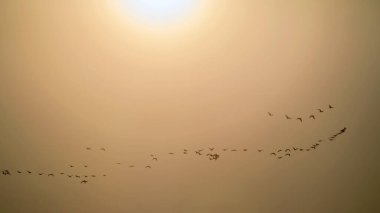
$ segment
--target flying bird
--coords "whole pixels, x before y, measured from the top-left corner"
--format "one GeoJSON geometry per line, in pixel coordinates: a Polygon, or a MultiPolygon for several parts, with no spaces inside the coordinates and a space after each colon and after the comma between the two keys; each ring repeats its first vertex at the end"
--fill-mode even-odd
{"type": "Polygon", "coordinates": [[[233,152],[238,151],[235,149],[230,150],[233,152]]]}
{"type": "Polygon", "coordinates": [[[247,149],[243,149],[243,151],[247,151],[247,149]]]}
{"type": "Polygon", "coordinates": [[[210,151],[213,151],[215,149],[213,148],[209,148],[210,151]]]}
{"type": "Polygon", "coordinates": [[[276,153],[272,152],[272,153],[269,154],[272,155],[276,156],[276,153]]]}
{"type": "Polygon", "coordinates": [[[270,112],[268,112],[269,117],[270,116],[272,116],[274,115],[270,112]]]}
{"type": "Polygon", "coordinates": [[[292,150],[288,149],[285,149],[285,152],[290,152],[292,150]]]}
{"type": "Polygon", "coordinates": [[[145,168],[151,168],[151,166],[147,165],[149,166],[145,166],[145,168]]]}
{"type": "Polygon", "coordinates": [[[31,171],[27,171],[29,175],[30,174],[33,173],[31,171]]]}
{"type": "Polygon", "coordinates": [[[171,152],[167,154],[173,155],[175,153],[171,152]]]}
{"type": "Polygon", "coordinates": [[[291,119],[291,117],[289,117],[289,116],[285,114],[286,119],[291,119]]]}
{"type": "Polygon", "coordinates": [[[91,150],[91,148],[90,147],[86,147],[86,150],[91,150]]]}
{"type": "Polygon", "coordinates": [[[296,119],[299,120],[302,124],[302,119],[303,118],[299,117],[296,119]]]}
{"type": "Polygon", "coordinates": [[[282,159],[282,156],[279,156],[278,159],[282,159]]]}
{"type": "Polygon", "coordinates": [[[21,174],[22,172],[18,170],[17,173],[21,174]]]}
{"type": "Polygon", "coordinates": [[[256,151],[261,152],[263,151],[263,149],[259,149],[256,151]]]}
{"type": "Polygon", "coordinates": [[[344,133],[347,129],[345,126],[341,131],[340,129],[340,133],[344,133]]]}
{"type": "Polygon", "coordinates": [[[54,176],[54,174],[48,174],[48,176],[54,176]]]}
{"type": "Polygon", "coordinates": [[[224,148],[223,151],[227,151],[228,149],[229,148],[224,148]]]}
{"type": "Polygon", "coordinates": [[[285,156],[289,156],[290,158],[290,153],[286,153],[285,156]]]}
{"type": "Polygon", "coordinates": [[[82,179],[81,184],[85,184],[89,181],[86,180],[83,180],[82,179]]]}
{"type": "Polygon", "coordinates": [[[311,115],[308,117],[312,119],[315,120],[315,116],[314,115],[311,115]]]}
{"type": "Polygon", "coordinates": [[[107,150],[104,148],[100,148],[100,150],[105,151],[107,150]]]}
{"type": "Polygon", "coordinates": [[[39,176],[43,175],[45,173],[38,173],[39,176]]]}
{"type": "Polygon", "coordinates": [[[70,168],[71,166],[71,168],[75,166],[71,165],[69,165],[70,168]]]}
{"type": "Polygon", "coordinates": [[[91,175],[91,177],[96,177],[96,175],[91,175]]]}
{"type": "Polygon", "coordinates": [[[158,161],[158,160],[155,156],[152,160],[158,161]]]}
{"type": "Polygon", "coordinates": [[[61,172],[60,175],[63,175],[65,173],[61,172]]]}
{"type": "Polygon", "coordinates": [[[334,107],[331,105],[329,105],[329,109],[333,109],[334,107]]]}
{"type": "Polygon", "coordinates": [[[131,168],[136,167],[133,165],[128,166],[131,168]]]}
{"type": "Polygon", "coordinates": [[[325,112],[321,109],[316,109],[321,113],[325,112]]]}

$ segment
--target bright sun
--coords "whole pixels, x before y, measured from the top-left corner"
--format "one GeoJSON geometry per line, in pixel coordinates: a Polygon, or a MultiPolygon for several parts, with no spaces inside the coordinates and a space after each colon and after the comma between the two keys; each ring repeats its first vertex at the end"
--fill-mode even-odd
{"type": "Polygon", "coordinates": [[[200,0],[120,0],[122,5],[133,18],[144,23],[152,25],[167,25],[175,23],[180,23],[186,18],[190,16],[195,12],[195,8],[199,5],[200,0]]]}

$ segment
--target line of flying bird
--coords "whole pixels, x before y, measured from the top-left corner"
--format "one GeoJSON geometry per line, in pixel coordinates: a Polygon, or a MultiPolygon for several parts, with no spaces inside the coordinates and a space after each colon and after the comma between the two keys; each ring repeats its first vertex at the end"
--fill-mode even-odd
{"type": "MultiPolygon", "coordinates": [[[[315,114],[311,114],[307,117],[310,119],[314,120],[316,119],[316,115],[315,114]]],[[[287,114],[284,115],[284,116],[286,120],[290,120],[294,118],[292,117],[291,117],[287,114]]],[[[296,117],[295,119],[301,122],[301,124],[304,120],[303,117],[296,117]]],[[[321,113],[325,112],[325,110],[320,108],[319,109],[318,107],[317,112],[321,113]]],[[[334,108],[334,106],[330,105],[328,105],[328,109],[327,110],[335,109],[334,108]]],[[[272,117],[275,115],[271,112],[267,112],[270,117],[272,117]]]]}
{"type": "MultiPolygon", "coordinates": [[[[16,170],[11,172],[9,169],[1,170],[1,174],[5,176],[9,176],[14,173],[21,174],[36,174],[40,176],[54,177],[58,175],[61,176],[65,176],[69,178],[81,178],[80,183],[84,184],[88,183],[88,178],[95,178],[98,176],[93,174],[91,175],[86,175],[70,174],[62,172],[58,173],[49,173],[35,172],[28,170],[23,171],[21,170],[16,170]]],[[[292,154],[291,153],[316,150],[321,144],[321,143],[325,141],[321,139],[317,141],[319,142],[313,144],[309,147],[305,148],[292,146],[292,147],[277,149],[269,153],[269,155],[274,157],[278,159],[282,159],[285,157],[290,157],[292,154]]],[[[221,155],[220,153],[216,153],[216,149],[214,147],[210,147],[207,149],[197,149],[192,152],[188,149],[183,149],[182,154],[186,155],[190,153],[200,156],[204,156],[211,160],[218,160],[221,155]]],[[[345,127],[340,130],[333,135],[327,138],[329,141],[333,141],[337,137],[346,132],[347,128],[345,127]]],[[[237,151],[247,152],[248,150],[247,148],[239,150],[237,149],[221,148],[220,151],[225,152],[239,152],[237,151]]],[[[154,161],[158,161],[158,158],[156,154],[150,154],[151,160],[154,161]]],[[[264,149],[257,149],[257,153],[264,153],[264,149]]],[[[149,169],[153,168],[149,165],[147,165],[143,168],[149,169]]],[[[175,155],[175,152],[169,152],[168,155],[175,155]]],[[[76,167],[71,164],[67,166],[71,168],[76,167]]],[[[98,175],[99,176],[107,177],[107,174],[98,175]]],[[[136,165],[129,165],[130,168],[134,168],[136,165]]],[[[123,164],[117,161],[116,165],[121,165],[123,164]]],[[[85,165],[83,167],[87,168],[89,166],[85,165]]]]}

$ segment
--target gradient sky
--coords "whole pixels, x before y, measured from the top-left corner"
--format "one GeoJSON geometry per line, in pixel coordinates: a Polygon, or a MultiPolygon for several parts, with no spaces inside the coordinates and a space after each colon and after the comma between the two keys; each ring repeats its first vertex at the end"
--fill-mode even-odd
{"type": "Polygon", "coordinates": [[[95,178],[85,185],[71,179],[59,177],[52,178],[27,175],[0,176],[0,212],[152,212],[217,213],[326,212],[379,212],[380,188],[380,94],[380,2],[373,0],[350,1],[326,0],[315,1],[309,0],[215,0],[201,1],[182,17],[167,24],[147,22],[126,4],[115,1],[2,0],[0,4],[0,169],[52,172],[108,174],[107,178],[95,178]],[[348,131],[333,142],[324,144],[317,151],[295,155],[285,160],[278,160],[269,156],[268,152],[278,148],[296,146],[308,146],[320,139],[325,139],[346,126],[348,131]],[[185,156],[180,154],[183,148],[192,149],[215,147],[222,156],[214,162],[191,155],[185,156]],[[318,115],[315,121],[306,119],[303,123],[285,120],[284,115],[307,117],[311,112],[318,115]],[[219,150],[226,147],[239,149],[248,148],[247,152],[223,153],[219,150]],[[326,109],[330,103],[335,109],[316,114],[316,108],[326,109]],[[148,156],[152,153],[158,154],[159,162],[153,163],[148,156]],[[263,148],[267,152],[259,154],[255,149],[263,148]],[[134,169],[127,168],[129,164],[137,165],[134,169]],[[85,164],[89,165],[88,169],[78,168],[85,164]],[[99,147],[105,147],[107,152],[99,151],[99,147]],[[175,156],[169,156],[167,152],[176,152],[175,156]],[[148,163],[153,169],[143,169],[148,163]],[[268,110],[273,113],[273,118],[267,115],[268,110]],[[77,165],[72,170],[68,164],[77,165]]]}

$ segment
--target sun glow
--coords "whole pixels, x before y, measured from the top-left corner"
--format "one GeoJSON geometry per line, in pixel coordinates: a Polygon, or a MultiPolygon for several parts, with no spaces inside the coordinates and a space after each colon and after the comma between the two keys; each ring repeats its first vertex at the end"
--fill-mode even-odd
{"type": "Polygon", "coordinates": [[[129,16],[135,20],[149,25],[158,26],[166,25],[179,24],[183,22],[188,18],[194,14],[196,9],[200,2],[200,0],[120,0],[123,8],[127,10],[129,16]]]}

